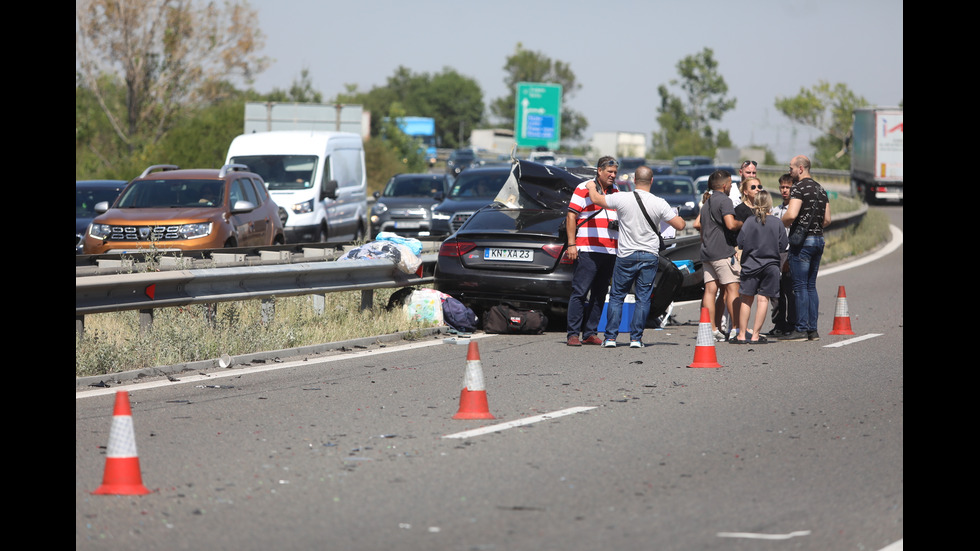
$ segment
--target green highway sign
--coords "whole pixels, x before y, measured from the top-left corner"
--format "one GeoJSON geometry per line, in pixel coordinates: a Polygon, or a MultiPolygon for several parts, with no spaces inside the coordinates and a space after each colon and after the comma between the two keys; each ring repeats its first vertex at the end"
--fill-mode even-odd
{"type": "Polygon", "coordinates": [[[525,147],[533,147],[544,146],[550,149],[558,149],[561,135],[561,110],[562,86],[555,84],[522,82],[517,84],[515,119],[515,140],[518,146],[525,147]]]}

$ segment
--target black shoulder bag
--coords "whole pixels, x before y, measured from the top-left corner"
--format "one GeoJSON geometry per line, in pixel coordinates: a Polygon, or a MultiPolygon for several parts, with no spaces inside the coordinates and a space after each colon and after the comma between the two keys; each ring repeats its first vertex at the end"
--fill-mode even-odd
{"type": "Polygon", "coordinates": [[[658,255],[662,253],[666,248],[664,240],[659,232],[658,225],[654,223],[648,214],[643,203],[639,197],[636,191],[634,191],[633,194],[644,216],[650,224],[657,236],[660,244],[659,248],[658,255]]]}

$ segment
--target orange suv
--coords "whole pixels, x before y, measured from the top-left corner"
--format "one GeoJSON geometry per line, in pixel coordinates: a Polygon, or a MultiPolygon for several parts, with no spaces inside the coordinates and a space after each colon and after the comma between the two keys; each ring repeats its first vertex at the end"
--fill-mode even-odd
{"type": "Polygon", "coordinates": [[[159,251],[176,250],[191,250],[284,244],[285,240],[279,209],[268,193],[260,176],[249,171],[245,165],[226,165],[219,169],[181,169],[173,165],[153,165],[128,184],[113,204],[103,203],[96,205],[96,215],[85,234],[83,249],[84,254],[96,254],[144,251],[151,248],[159,251]]]}

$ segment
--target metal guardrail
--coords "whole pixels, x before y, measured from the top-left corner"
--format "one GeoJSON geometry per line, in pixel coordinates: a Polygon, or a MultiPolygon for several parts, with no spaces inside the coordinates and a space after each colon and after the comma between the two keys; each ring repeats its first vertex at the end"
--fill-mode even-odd
{"type": "Polygon", "coordinates": [[[390,259],[374,259],[314,261],[260,265],[244,265],[93,275],[80,275],[76,270],[76,331],[80,336],[84,330],[84,316],[88,314],[136,310],[141,311],[141,326],[152,322],[152,309],[245,300],[268,300],[278,297],[305,295],[323,295],[336,291],[362,291],[361,308],[370,308],[373,302],[373,290],[428,284],[434,280],[431,275],[437,258],[437,253],[422,253],[420,274],[406,274],[390,259]]]}
{"type": "MultiPolygon", "coordinates": [[[[373,259],[264,266],[236,267],[76,277],[76,315],[191,305],[198,304],[359,290],[412,286],[431,282],[432,278],[404,274],[391,259],[373,259]]],[[[435,262],[434,255],[426,255],[432,257],[422,261],[435,262]]]]}

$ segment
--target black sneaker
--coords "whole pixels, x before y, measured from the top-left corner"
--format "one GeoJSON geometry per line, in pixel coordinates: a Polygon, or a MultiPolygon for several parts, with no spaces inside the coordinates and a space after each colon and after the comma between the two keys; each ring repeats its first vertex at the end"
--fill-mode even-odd
{"type": "Polygon", "coordinates": [[[816,330],[812,331],[808,331],[807,334],[807,340],[812,341],[819,341],[820,339],[818,332],[816,330]]]}
{"type": "Polygon", "coordinates": [[[784,341],[805,341],[809,339],[809,335],[805,332],[793,330],[793,331],[788,332],[779,337],[779,340],[784,341]]]}

